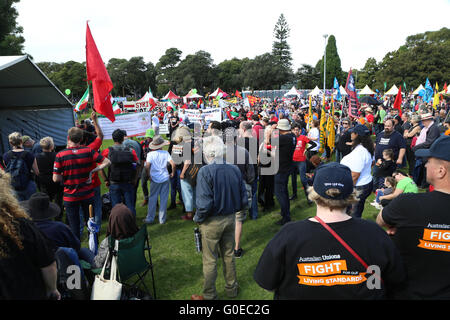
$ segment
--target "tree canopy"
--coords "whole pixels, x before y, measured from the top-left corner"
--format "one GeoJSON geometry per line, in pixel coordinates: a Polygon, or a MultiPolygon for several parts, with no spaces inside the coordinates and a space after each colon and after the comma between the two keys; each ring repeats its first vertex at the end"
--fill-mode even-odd
{"type": "Polygon", "coordinates": [[[23,53],[25,38],[21,35],[23,32],[23,28],[17,24],[16,20],[18,16],[18,12],[14,6],[14,4],[19,2],[21,0],[2,0],[0,3],[0,55],[22,55],[23,53]]]}

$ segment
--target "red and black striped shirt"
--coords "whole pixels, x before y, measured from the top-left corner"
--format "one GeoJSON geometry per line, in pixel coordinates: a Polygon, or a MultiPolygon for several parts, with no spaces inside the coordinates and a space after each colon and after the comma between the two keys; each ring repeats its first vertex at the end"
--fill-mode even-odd
{"type": "Polygon", "coordinates": [[[95,169],[95,163],[103,163],[104,157],[96,151],[88,147],[80,146],[82,147],[69,148],[59,152],[56,156],[53,173],[63,176],[64,192],[64,201],[73,202],[88,199],[94,196],[94,185],[91,181],[90,185],[86,183],[89,178],[89,174],[93,167],[95,169]]]}

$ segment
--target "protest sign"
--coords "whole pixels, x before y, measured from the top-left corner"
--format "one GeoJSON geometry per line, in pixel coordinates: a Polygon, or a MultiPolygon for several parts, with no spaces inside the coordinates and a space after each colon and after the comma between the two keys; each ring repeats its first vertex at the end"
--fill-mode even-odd
{"type": "Polygon", "coordinates": [[[200,113],[200,110],[190,109],[185,109],[185,113],[191,123],[199,123],[201,119],[201,117],[204,117],[205,122],[213,121],[217,121],[221,122],[222,120],[222,109],[220,108],[211,108],[207,109],[202,109],[202,113],[200,113]]]}
{"type": "Polygon", "coordinates": [[[140,136],[144,135],[147,129],[151,128],[151,116],[149,112],[143,112],[139,113],[131,113],[116,115],[116,119],[113,124],[108,118],[104,117],[99,117],[98,119],[99,125],[103,132],[105,140],[112,139],[112,134],[114,130],[119,129],[125,130],[127,132],[127,136],[140,136]]]}

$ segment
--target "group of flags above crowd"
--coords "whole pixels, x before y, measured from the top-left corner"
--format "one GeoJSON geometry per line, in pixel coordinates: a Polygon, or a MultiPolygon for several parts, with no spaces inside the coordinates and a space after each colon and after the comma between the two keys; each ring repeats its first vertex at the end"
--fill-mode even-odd
{"type": "MultiPolygon", "coordinates": [[[[111,122],[115,122],[115,115],[121,113],[121,109],[111,96],[113,85],[93,38],[87,22],[86,41],[86,61],[87,79],[92,85],[94,101],[94,110],[108,118],[111,122]]],[[[360,105],[353,75],[350,68],[345,88],[345,92],[348,97],[348,114],[357,118],[360,105]]],[[[436,94],[427,77],[424,89],[419,90],[419,94],[425,103],[433,102],[433,108],[437,106],[442,96],[436,82],[436,94]]],[[[158,104],[150,89],[136,104],[145,104],[151,110],[158,104]]],[[[74,111],[78,112],[82,110],[87,106],[89,99],[90,86],[89,85],[81,99],[75,106],[74,111]]],[[[191,89],[185,98],[197,99],[197,106],[203,105],[202,96],[198,94],[196,89],[191,89]]],[[[230,96],[219,88],[207,97],[219,100],[230,96]]],[[[170,96],[171,90],[162,101],[165,101],[169,110],[176,110],[176,107],[171,100],[175,97],[180,98],[172,93],[175,96],[170,96]]],[[[394,105],[401,113],[402,93],[400,85],[394,105]]],[[[333,88],[336,92],[336,100],[342,100],[340,85],[335,77],[333,88]]],[[[260,98],[251,95],[247,95],[244,100],[251,106],[260,101],[260,98]]],[[[236,90],[234,99],[238,98],[243,99],[240,92],[236,90]]],[[[445,84],[443,93],[447,94],[447,84],[445,84]]],[[[323,108],[325,105],[325,92],[323,98],[324,103],[323,108]]],[[[333,95],[331,95],[333,101],[332,106],[334,109],[334,104],[333,95]]],[[[321,118],[321,127],[325,125],[321,118]]],[[[386,81],[384,84],[386,90],[386,81]]],[[[403,83],[404,88],[407,86],[403,83]]]]}

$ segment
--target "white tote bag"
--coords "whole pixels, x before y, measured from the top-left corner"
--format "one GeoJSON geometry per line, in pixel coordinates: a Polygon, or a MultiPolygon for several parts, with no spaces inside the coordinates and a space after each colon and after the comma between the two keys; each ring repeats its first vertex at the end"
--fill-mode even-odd
{"type": "MultiPolygon", "coordinates": [[[[118,273],[117,266],[117,258],[114,254],[112,257],[111,264],[111,272],[110,279],[105,279],[104,276],[105,269],[109,259],[110,253],[108,249],[108,254],[100,275],[96,275],[91,294],[91,300],[120,300],[121,296],[122,288],[122,284],[116,280],[117,274],[118,273]]],[[[118,252],[118,239],[115,242],[115,251],[118,252]]]]}

